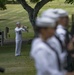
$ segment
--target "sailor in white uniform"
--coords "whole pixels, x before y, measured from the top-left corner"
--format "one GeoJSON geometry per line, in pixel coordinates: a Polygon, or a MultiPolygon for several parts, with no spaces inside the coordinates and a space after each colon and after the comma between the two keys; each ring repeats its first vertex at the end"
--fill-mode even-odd
{"type": "MultiPolygon", "coordinates": [[[[54,48],[55,48],[55,50],[59,53],[59,57],[60,57],[62,63],[64,75],[67,73],[67,70],[64,69],[65,66],[66,68],[67,60],[66,62],[67,56],[67,49],[65,47],[64,49],[64,44],[62,43],[66,41],[63,41],[62,41],[58,35],[57,36],[55,32],[55,36],[54,36],[50,39],[47,40],[48,43],[54,48]]],[[[54,10],[49,9],[45,11],[44,11],[41,16],[44,17],[52,18],[52,19],[56,20],[57,23],[55,24],[57,24],[56,27],[58,26],[58,22],[60,18],[60,16],[64,16],[62,17],[67,16],[68,16],[67,12],[62,9],[54,9],[54,10]],[[57,14],[57,12],[58,10],[62,13],[61,14],[57,14]],[[49,10],[49,11],[48,12],[48,10],[49,10]]],[[[73,53],[73,41],[71,41],[68,46],[68,53],[69,52],[73,53]]],[[[65,33],[63,37],[65,38],[66,33],[66,29],[68,28],[64,27],[64,29],[65,33]]],[[[61,30],[60,28],[58,34],[59,33],[61,32],[62,33],[64,32],[60,31],[61,30]]],[[[68,23],[65,24],[67,24],[69,23],[66,21],[64,21],[68,23]]],[[[69,37],[71,38],[70,34],[69,37]]],[[[71,55],[74,56],[74,54],[71,55]]],[[[62,37],[61,36],[61,38],[62,38],[62,37]]]]}
{"type": "Polygon", "coordinates": [[[16,35],[15,42],[16,42],[15,55],[16,56],[20,56],[21,52],[21,48],[22,40],[22,31],[26,31],[25,27],[23,26],[22,28],[20,22],[17,22],[16,25],[15,31],[16,35]]]}
{"type": "Polygon", "coordinates": [[[35,66],[37,71],[37,75],[65,75],[65,74],[61,66],[62,66],[61,62],[62,63],[60,60],[62,59],[59,57],[58,51],[57,53],[52,47],[48,45],[47,40],[53,36],[55,32],[55,27],[56,25],[55,20],[54,20],[50,18],[44,17],[40,17],[42,18],[38,18],[36,22],[36,24],[38,28],[39,33],[39,37],[33,40],[32,45],[31,52],[31,56],[34,60],[35,62],[35,66]]]}
{"type": "MultiPolygon", "coordinates": [[[[52,38],[47,40],[47,41],[58,53],[61,60],[60,60],[62,63],[64,75],[66,74],[66,70],[64,68],[66,65],[67,52],[66,51],[63,47],[61,43],[62,43],[60,39],[59,40],[59,36],[58,38],[55,34],[52,38]]],[[[54,10],[52,11],[47,11],[47,10],[43,12],[42,17],[46,17],[54,19],[56,22],[56,29],[57,27],[58,22],[59,18],[59,15],[57,14],[55,14],[54,10]]],[[[50,9],[49,8],[49,10],[50,10],[50,9]]]]}
{"type": "Polygon", "coordinates": [[[72,37],[71,36],[71,35],[68,30],[67,27],[68,29],[69,21],[69,17],[67,11],[66,11],[62,9],[55,9],[55,13],[59,15],[58,23],[56,31],[56,34],[62,42],[62,44],[63,44],[65,48],[66,46],[69,50],[73,50],[73,42],[74,42],[72,37]],[[67,39],[68,37],[68,41],[67,39]]]}
{"type": "MultiPolygon", "coordinates": [[[[55,8],[52,12],[51,9],[49,9],[43,12],[42,15],[41,15],[42,17],[48,17],[48,18],[51,18],[54,19],[56,21],[56,27],[57,27],[57,23],[59,18],[59,15],[54,13],[55,8]],[[48,11],[48,10],[50,10],[48,11]]],[[[52,40],[50,40],[51,41],[51,44],[54,48],[56,48],[56,50],[58,50],[60,52],[62,51],[62,48],[60,47],[60,43],[59,40],[54,36],[51,38],[52,40]]]]}
{"type": "Polygon", "coordinates": [[[59,22],[58,20],[59,23],[57,27],[56,33],[60,39],[63,43],[64,45],[65,40],[66,30],[68,26],[69,22],[69,19],[68,14],[65,10],[61,9],[58,9],[57,13],[59,16],[59,22]]]}

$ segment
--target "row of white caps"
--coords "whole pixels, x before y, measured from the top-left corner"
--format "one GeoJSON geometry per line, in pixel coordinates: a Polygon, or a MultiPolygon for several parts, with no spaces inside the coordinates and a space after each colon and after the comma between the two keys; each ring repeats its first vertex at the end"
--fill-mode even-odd
{"type": "Polygon", "coordinates": [[[36,20],[36,25],[39,27],[49,27],[47,26],[51,27],[55,27],[56,23],[56,22],[60,17],[64,17],[69,15],[68,14],[67,11],[66,11],[62,9],[49,9],[45,11],[44,11],[39,18],[38,16],[36,20]]]}

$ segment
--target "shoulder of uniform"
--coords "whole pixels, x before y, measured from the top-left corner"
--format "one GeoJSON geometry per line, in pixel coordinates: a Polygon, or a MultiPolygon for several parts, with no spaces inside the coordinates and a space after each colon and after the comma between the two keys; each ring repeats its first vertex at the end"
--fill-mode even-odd
{"type": "Polygon", "coordinates": [[[44,50],[46,50],[45,46],[42,44],[38,44],[36,45],[32,45],[31,52],[31,56],[34,57],[39,53],[43,53],[47,51],[44,50]]]}
{"type": "Polygon", "coordinates": [[[37,45],[35,44],[39,43],[39,38],[34,38],[32,41],[32,45],[37,45]]]}
{"type": "Polygon", "coordinates": [[[64,29],[58,28],[56,31],[57,34],[66,34],[66,31],[64,29]]]}
{"type": "Polygon", "coordinates": [[[48,38],[47,42],[53,45],[56,43],[56,39],[57,38],[53,37],[49,39],[48,38]]]}
{"type": "Polygon", "coordinates": [[[35,38],[32,43],[31,50],[32,53],[36,52],[34,53],[42,51],[51,52],[52,51],[50,47],[49,48],[47,44],[46,46],[46,44],[42,42],[40,38],[35,38]]]}

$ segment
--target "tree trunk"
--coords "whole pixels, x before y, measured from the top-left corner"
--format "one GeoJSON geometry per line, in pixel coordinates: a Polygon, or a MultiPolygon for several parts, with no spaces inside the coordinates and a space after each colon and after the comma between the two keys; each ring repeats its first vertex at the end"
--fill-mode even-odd
{"type": "Polygon", "coordinates": [[[39,11],[44,5],[50,1],[53,1],[51,0],[41,0],[38,2],[37,3],[34,8],[33,8],[27,4],[26,0],[18,0],[16,1],[20,2],[24,9],[28,12],[29,18],[30,21],[33,27],[35,34],[35,36],[38,36],[38,34],[36,30],[36,27],[35,20],[37,16],[39,11]]]}
{"type": "Polygon", "coordinates": [[[35,21],[36,18],[33,17],[33,11],[31,15],[29,12],[29,19],[32,25],[34,32],[34,36],[37,37],[38,35],[38,31],[37,33],[35,21]]]}

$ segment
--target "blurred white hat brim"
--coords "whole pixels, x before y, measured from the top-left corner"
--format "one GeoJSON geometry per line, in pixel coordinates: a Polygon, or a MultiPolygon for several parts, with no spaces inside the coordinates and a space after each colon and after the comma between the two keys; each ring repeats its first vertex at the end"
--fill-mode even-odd
{"type": "Polygon", "coordinates": [[[55,20],[48,18],[44,17],[40,17],[39,19],[39,16],[36,20],[36,25],[39,27],[55,27],[56,23],[55,25],[55,20]]]}
{"type": "Polygon", "coordinates": [[[68,13],[59,13],[59,17],[64,17],[68,16],[68,13]]]}
{"type": "Polygon", "coordinates": [[[16,25],[20,24],[20,22],[16,22],[16,25]]]}

